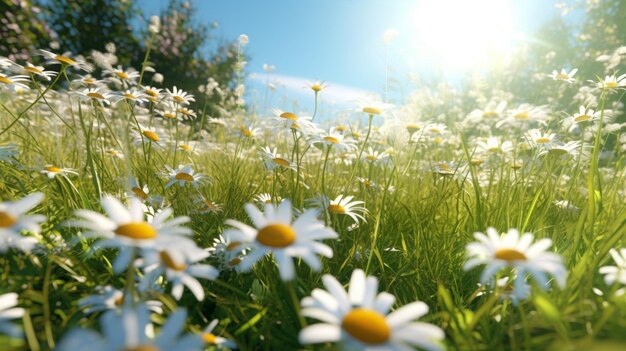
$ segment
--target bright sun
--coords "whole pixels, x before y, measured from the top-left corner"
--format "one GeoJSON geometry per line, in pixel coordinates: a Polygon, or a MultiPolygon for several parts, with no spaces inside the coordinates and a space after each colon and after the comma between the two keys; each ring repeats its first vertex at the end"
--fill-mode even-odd
{"type": "Polygon", "coordinates": [[[413,12],[412,17],[417,32],[415,45],[418,51],[441,65],[441,69],[464,70],[480,66],[494,58],[503,56],[511,51],[515,38],[515,34],[512,15],[508,0],[422,0],[413,12]]]}

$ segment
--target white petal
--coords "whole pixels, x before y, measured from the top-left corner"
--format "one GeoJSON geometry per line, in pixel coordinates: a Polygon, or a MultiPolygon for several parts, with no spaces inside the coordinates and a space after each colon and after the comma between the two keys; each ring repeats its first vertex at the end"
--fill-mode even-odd
{"type": "Polygon", "coordinates": [[[309,326],[300,331],[298,339],[301,344],[308,344],[319,343],[332,342],[340,340],[341,336],[341,330],[339,326],[330,324],[325,324],[321,323],[309,326]]]}
{"type": "Polygon", "coordinates": [[[399,327],[409,322],[419,318],[426,314],[429,309],[427,305],[422,302],[418,301],[406,305],[402,307],[391,313],[385,318],[390,327],[394,328],[399,327]]]}
{"type": "Polygon", "coordinates": [[[364,271],[360,269],[357,269],[353,271],[350,281],[349,289],[348,293],[350,301],[353,305],[361,305],[364,297],[366,284],[366,277],[364,271]]]}

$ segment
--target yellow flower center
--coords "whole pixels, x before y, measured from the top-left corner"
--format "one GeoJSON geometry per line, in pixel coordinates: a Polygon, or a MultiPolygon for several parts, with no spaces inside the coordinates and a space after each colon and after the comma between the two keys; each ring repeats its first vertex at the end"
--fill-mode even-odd
{"type": "Polygon", "coordinates": [[[443,141],[444,140],[440,137],[437,137],[433,139],[433,143],[434,142],[437,144],[441,144],[443,141]]]}
{"type": "Polygon", "coordinates": [[[65,63],[71,65],[76,65],[77,63],[77,62],[67,57],[59,55],[57,55],[53,58],[58,61],[62,63],[65,63]]]}
{"type": "Polygon", "coordinates": [[[429,132],[438,134],[441,133],[441,130],[437,128],[429,128],[429,132]]]}
{"type": "Polygon", "coordinates": [[[125,97],[125,98],[134,100],[138,98],[134,95],[130,93],[126,93],[122,95],[125,97]]]}
{"type": "Polygon", "coordinates": [[[616,88],[618,87],[618,83],[616,82],[607,82],[606,85],[607,88],[616,88]]]}
{"type": "Polygon", "coordinates": [[[344,132],[346,129],[347,128],[343,125],[339,125],[335,127],[335,130],[340,132],[344,132]]]}
{"type": "Polygon", "coordinates": [[[160,251],[160,256],[161,260],[165,266],[173,270],[178,271],[183,271],[186,269],[187,265],[184,263],[176,263],[169,254],[165,251],[160,251]]]}
{"type": "Polygon", "coordinates": [[[330,204],[328,207],[328,211],[332,213],[340,214],[344,214],[346,213],[346,209],[342,205],[336,204],[330,204]]]}
{"type": "Polygon", "coordinates": [[[148,196],[141,188],[137,187],[133,187],[131,190],[136,196],[143,200],[145,200],[149,197],[148,196]]]}
{"type": "Polygon", "coordinates": [[[143,91],[148,95],[152,97],[158,97],[158,93],[155,91],[150,89],[147,89],[143,91]]]}
{"type": "Polygon", "coordinates": [[[151,239],[155,238],[158,234],[157,230],[151,225],[145,222],[130,222],[132,223],[122,224],[115,230],[115,234],[137,240],[151,239]]]}
{"type": "Polygon", "coordinates": [[[17,219],[12,215],[8,213],[0,211],[0,228],[8,228],[12,227],[16,222],[17,224],[17,219]]]}
{"type": "Polygon", "coordinates": [[[285,112],[280,114],[280,117],[283,118],[291,120],[298,120],[298,117],[294,114],[290,112],[285,112]]]}
{"type": "Polygon", "coordinates": [[[451,170],[449,166],[447,164],[443,163],[439,163],[438,166],[441,170],[448,171],[450,171],[451,170]]]}
{"type": "Polygon", "coordinates": [[[160,140],[159,136],[155,133],[151,131],[147,130],[145,131],[143,131],[142,134],[150,140],[154,142],[158,142],[160,140]]]}
{"type": "Polygon", "coordinates": [[[204,200],[203,203],[207,210],[217,211],[219,209],[218,206],[211,201],[207,200],[204,200]]]}
{"type": "Polygon", "coordinates": [[[407,124],[406,127],[407,131],[411,134],[415,133],[416,132],[421,128],[418,124],[412,123],[411,124],[407,124]]]}
{"type": "Polygon", "coordinates": [[[2,82],[6,84],[13,84],[13,81],[7,78],[8,77],[0,76],[0,82],[2,82]]]}
{"type": "Polygon", "coordinates": [[[171,119],[175,119],[176,118],[176,114],[175,113],[167,112],[165,113],[163,113],[163,117],[171,119]]]}
{"type": "Polygon", "coordinates": [[[566,80],[570,78],[566,73],[560,73],[556,75],[556,77],[557,79],[561,79],[566,80]]]}
{"type": "Polygon", "coordinates": [[[45,170],[52,173],[61,173],[62,171],[63,170],[59,168],[54,166],[45,166],[44,169],[45,170]]]}
{"type": "Polygon", "coordinates": [[[372,115],[379,115],[383,112],[379,109],[374,107],[363,107],[362,111],[365,113],[372,115]]]}
{"type": "Polygon", "coordinates": [[[176,180],[180,180],[190,182],[194,181],[194,180],[193,176],[187,173],[183,172],[180,172],[176,174],[175,178],[176,180]]]}
{"type": "Polygon", "coordinates": [[[236,257],[236,258],[233,259],[228,262],[228,265],[232,267],[237,265],[242,261],[241,258],[236,257]]]}
{"type": "Polygon", "coordinates": [[[331,136],[327,136],[323,138],[324,140],[333,144],[338,144],[339,142],[340,141],[336,138],[331,136]]]}
{"type": "Polygon", "coordinates": [[[234,250],[241,245],[241,242],[239,242],[235,241],[228,244],[226,248],[228,251],[232,251],[234,250]]]}
{"type": "Polygon", "coordinates": [[[517,170],[521,168],[522,166],[522,164],[518,163],[513,163],[512,165],[511,163],[511,167],[513,170],[517,170]]]}
{"type": "Polygon", "coordinates": [[[270,247],[277,248],[283,248],[288,246],[292,244],[296,239],[296,234],[294,230],[290,225],[279,223],[270,224],[261,229],[256,236],[256,240],[263,245],[270,247]]]}
{"type": "Polygon", "coordinates": [[[591,119],[592,117],[588,115],[584,114],[586,115],[582,115],[575,117],[575,121],[578,122],[587,121],[591,119]]]}
{"type": "Polygon", "coordinates": [[[185,151],[190,152],[192,151],[192,148],[188,145],[184,144],[180,144],[182,145],[179,145],[179,148],[185,151]]]}
{"type": "Polygon", "coordinates": [[[372,182],[366,179],[367,180],[363,180],[362,183],[364,185],[368,187],[371,187],[373,185],[372,182]]]}
{"type": "Polygon", "coordinates": [[[275,157],[277,158],[272,158],[272,161],[277,164],[284,167],[289,167],[290,163],[286,159],[279,157],[275,157]]]}
{"type": "Polygon", "coordinates": [[[485,118],[493,118],[498,117],[498,113],[495,111],[484,111],[482,116],[485,118]]]}
{"type": "Polygon", "coordinates": [[[317,84],[315,84],[311,86],[311,88],[314,92],[318,92],[322,90],[323,89],[321,85],[317,84]]]}
{"type": "Polygon", "coordinates": [[[202,335],[202,339],[205,343],[210,344],[215,344],[217,339],[215,335],[211,333],[203,333],[202,335]]]}
{"type": "Polygon", "coordinates": [[[548,138],[542,137],[535,139],[536,143],[540,143],[541,144],[550,142],[550,139],[548,138]]]}
{"type": "Polygon", "coordinates": [[[524,261],[528,258],[521,252],[515,249],[507,248],[502,248],[504,249],[500,249],[495,252],[495,258],[498,259],[508,261],[509,263],[515,261],[520,260],[524,261]]]}
{"type": "Polygon", "coordinates": [[[176,95],[172,97],[173,99],[174,100],[178,102],[183,102],[185,101],[184,98],[183,98],[180,96],[176,95]]]}
{"type": "Polygon", "coordinates": [[[368,344],[381,344],[387,342],[391,336],[391,328],[387,323],[383,315],[373,310],[364,308],[356,308],[345,315],[341,325],[346,332],[359,341],[368,344]]]}
{"type": "Polygon", "coordinates": [[[24,70],[28,72],[39,74],[43,73],[44,72],[40,69],[36,67],[32,66],[28,66],[24,67],[24,70]]]}
{"type": "Polygon", "coordinates": [[[83,81],[84,83],[89,84],[94,84],[95,82],[95,80],[90,78],[85,78],[83,81]]]}
{"type": "Polygon", "coordinates": [[[87,93],[86,96],[90,97],[90,98],[102,100],[104,99],[104,96],[102,94],[95,92],[89,92],[91,93],[87,93]]]}
{"type": "Polygon", "coordinates": [[[469,162],[473,165],[479,165],[483,163],[484,161],[481,159],[473,159],[469,162]]]}
{"type": "Polygon", "coordinates": [[[190,110],[186,109],[182,108],[184,109],[179,109],[179,112],[184,115],[187,116],[189,116],[193,114],[194,113],[190,110]]]}
{"type": "Polygon", "coordinates": [[[529,118],[529,113],[525,111],[526,112],[521,112],[515,115],[514,116],[515,119],[522,119],[524,120],[529,118]]]}
{"type": "Polygon", "coordinates": [[[122,306],[123,300],[123,294],[121,294],[114,299],[114,304],[117,306],[122,306]]]}
{"type": "Polygon", "coordinates": [[[128,79],[129,79],[128,73],[127,75],[125,72],[121,71],[115,71],[115,73],[119,78],[127,80],[128,79]]]}
{"type": "Polygon", "coordinates": [[[374,155],[367,155],[366,158],[368,161],[376,161],[377,159],[378,158],[374,155]]]}

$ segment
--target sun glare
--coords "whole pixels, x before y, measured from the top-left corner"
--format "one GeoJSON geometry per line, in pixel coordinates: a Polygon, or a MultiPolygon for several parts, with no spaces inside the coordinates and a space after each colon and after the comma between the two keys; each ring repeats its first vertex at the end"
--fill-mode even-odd
{"type": "Polygon", "coordinates": [[[515,33],[510,5],[508,0],[439,0],[437,1],[421,1],[414,10],[412,17],[415,24],[415,44],[419,55],[425,56],[441,65],[441,69],[462,70],[479,67],[497,57],[503,57],[512,50],[515,39],[515,33]]]}

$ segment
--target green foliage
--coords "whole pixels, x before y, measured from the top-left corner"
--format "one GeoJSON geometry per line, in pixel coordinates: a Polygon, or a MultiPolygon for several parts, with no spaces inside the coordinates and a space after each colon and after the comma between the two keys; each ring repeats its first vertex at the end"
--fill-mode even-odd
{"type": "Polygon", "coordinates": [[[14,60],[31,60],[31,56],[33,48],[43,48],[49,46],[50,41],[55,37],[54,33],[42,18],[41,11],[38,1],[24,0],[0,0],[0,56],[4,56],[14,60]]]}
{"type": "Polygon", "coordinates": [[[61,52],[68,51],[75,53],[87,54],[95,50],[104,52],[106,43],[116,43],[119,63],[123,65],[129,65],[142,59],[141,38],[136,35],[132,26],[132,20],[140,14],[135,1],[101,0],[49,0],[44,3],[46,21],[59,37],[61,52]]]}

